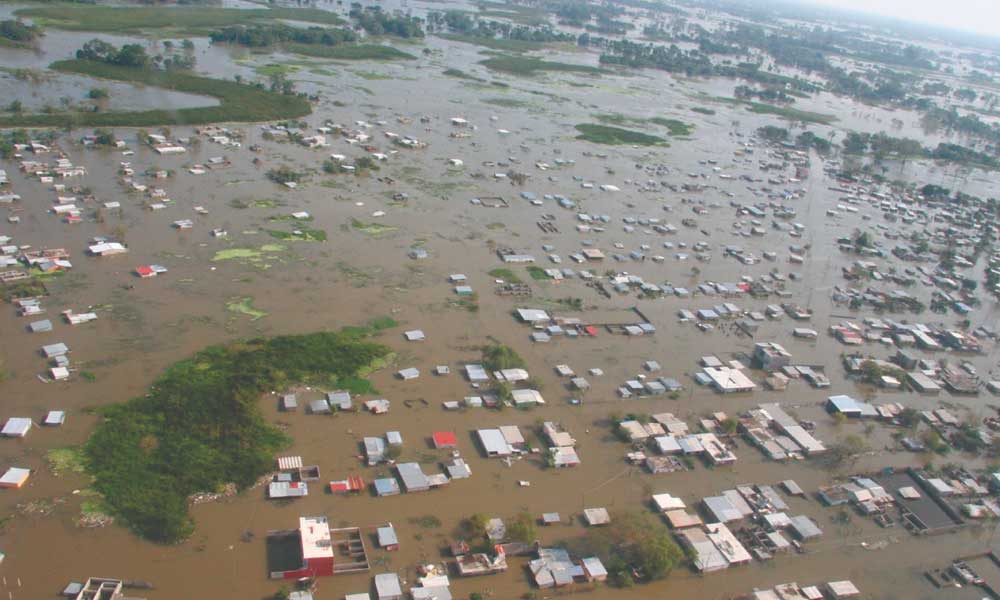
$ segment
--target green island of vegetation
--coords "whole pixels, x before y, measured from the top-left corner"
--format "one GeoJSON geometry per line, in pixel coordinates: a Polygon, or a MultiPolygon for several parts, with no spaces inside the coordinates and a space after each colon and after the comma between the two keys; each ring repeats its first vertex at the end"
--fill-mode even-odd
{"type": "Polygon", "coordinates": [[[539,281],[543,281],[548,280],[553,278],[541,267],[531,265],[527,267],[527,271],[530,277],[534,280],[539,281]]]}
{"type": "Polygon", "coordinates": [[[307,56],[337,60],[377,60],[381,61],[396,60],[413,60],[417,57],[392,47],[378,44],[363,44],[336,46],[325,46],[302,44],[290,44],[285,48],[291,52],[307,56]]]}
{"type": "Polygon", "coordinates": [[[755,102],[745,102],[749,111],[758,114],[768,114],[775,115],[788,120],[828,125],[835,122],[839,119],[832,115],[797,109],[786,106],[778,106],[755,102]]]}
{"type": "Polygon", "coordinates": [[[157,109],[141,111],[87,112],[63,112],[40,114],[20,114],[0,117],[0,127],[63,127],[70,126],[85,127],[191,125],[219,122],[252,122],[296,118],[307,115],[312,111],[308,100],[299,96],[279,93],[255,86],[198,76],[187,73],[116,65],[90,60],[75,59],[54,62],[49,68],[57,71],[157,87],[176,91],[213,97],[219,100],[220,105],[172,110],[157,109]]]}
{"type": "Polygon", "coordinates": [[[545,43],[526,40],[489,37],[476,35],[448,33],[437,33],[437,37],[450,41],[475,45],[493,50],[518,53],[542,50],[545,46],[545,43]]]}
{"type": "Polygon", "coordinates": [[[0,47],[15,48],[32,48],[35,41],[41,33],[40,28],[15,20],[4,20],[0,22],[0,47]]]}
{"type": "Polygon", "coordinates": [[[631,510],[615,512],[612,516],[613,527],[588,528],[582,537],[569,540],[565,544],[572,554],[584,556],[596,556],[600,558],[608,571],[608,583],[615,587],[630,587],[636,583],[644,583],[661,579],[667,576],[676,568],[684,564],[688,558],[685,553],[674,541],[670,532],[662,522],[648,513],[631,510]]]}
{"type": "Polygon", "coordinates": [[[101,409],[102,420],[84,446],[86,468],[110,512],[142,538],[161,543],[174,543],[191,535],[194,525],[188,511],[188,497],[195,493],[218,492],[227,484],[234,483],[240,490],[252,485],[272,468],[274,453],[288,443],[286,436],[264,419],[258,406],[262,393],[300,383],[352,390],[355,394],[372,391],[366,376],[392,359],[389,348],[368,339],[378,332],[397,325],[392,319],[382,317],[364,327],[346,328],[339,331],[252,339],[206,348],[192,357],[171,365],[144,396],[101,409]]]}
{"type": "Polygon", "coordinates": [[[516,75],[531,76],[541,72],[576,72],[594,74],[600,74],[604,70],[590,66],[543,60],[537,58],[518,56],[495,56],[479,63],[492,70],[516,75]]]}
{"type": "Polygon", "coordinates": [[[694,129],[694,125],[676,119],[660,117],[655,117],[647,119],[641,118],[631,117],[618,113],[601,113],[592,115],[602,123],[618,126],[655,124],[666,128],[671,136],[678,137],[685,137],[690,136],[694,129]]]}
{"type": "Polygon", "coordinates": [[[154,7],[148,6],[130,7],[97,6],[82,4],[61,4],[20,9],[14,13],[19,17],[30,18],[37,24],[63,30],[123,33],[155,29],[181,30],[189,35],[209,35],[212,28],[257,22],[272,19],[283,19],[340,26],[345,21],[332,12],[318,9],[300,8],[240,9],[209,7],[154,7]]]}
{"type": "Polygon", "coordinates": [[[518,275],[511,270],[506,268],[496,268],[489,271],[487,274],[496,279],[501,279],[507,283],[514,284],[520,284],[524,282],[518,275]]]}
{"type": "Polygon", "coordinates": [[[579,124],[574,127],[581,133],[576,138],[594,143],[612,145],[639,145],[648,146],[667,145],[667,140],[661,137],[612,126],[596,124],[579,124]]]}
{"type": "MultiPolygon", "coordinates": [[[[294,27],[280,23],[268,23],[264,24],[238,25],[221,28],[211,33],[210,38],[213,43],[233,44],[256,49],[282,47],[291,52],[315,57],[348,60],[375,60],[414,59],[414,56],[391,47],[377,44],[359,44],[357,35],[350,28],[294,27]]],[[[422,37],[423,33],[419,28],[415,32],[404,28],[403,33],[396,36],[408,39],[414,37],[422,37]]]]}

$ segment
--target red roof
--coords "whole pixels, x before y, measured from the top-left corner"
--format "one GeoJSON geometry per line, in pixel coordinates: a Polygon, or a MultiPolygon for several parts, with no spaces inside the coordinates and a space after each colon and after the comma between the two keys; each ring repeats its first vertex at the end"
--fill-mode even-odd
{"type": "Polygon", "coordinates": [[[347,479],[339,481],[334,481],[330,482],[329,487],[331,493],[341,493],[362,491],[364,488],[364,480],[359,476],[349,476],[347,479]]]}
{"type": "Polygon", "coordinates": [[[598,331],[596,327],[589,325],[584,328],[586,333],[590,336],[597,336],[598,331]]]}
{"type": "Polygon", "coordinates": [[[151,267],[147,266],[140,266],[135,269],[136,274],[141,277],[147,277],[155,275],[155,273],[151,267]]]}
{"type": "Polygon", "coordinates": [[[445,431],[441,431],[437,432],[434,432],[432,436],[435,448],[454,448],[457,444],[457,438],[455,432],[445,431]]]}

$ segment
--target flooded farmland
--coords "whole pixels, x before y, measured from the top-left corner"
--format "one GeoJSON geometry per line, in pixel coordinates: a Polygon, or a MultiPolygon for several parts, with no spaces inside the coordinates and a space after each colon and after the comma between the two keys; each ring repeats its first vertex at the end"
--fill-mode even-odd
{"type": "MultiPolygon", "coordinates": [[[[979,598],[982,589],[933,587],[923,573],[995,549],[995,519],[970,519],[941,535],[916,535],[901,523],[886,528],[852,508],[825,506],[815,492],[849,477],[956,463],[987,480],[994,458],[985,452],[905,452],[892,419],[838,419],[829,414],[826,399],[836,394],[923,411],[945,409],[961,423],[981,423],[995,411],[997,303],[986,284],[992,255],[961,244],[956,252],[974,259],[960,273],[978,284],[980,303],[968,313],[890,313],[851,299],[850,287],[888,295],[899,289],[928,307],[936,300],[937,260],[906,262],[888,251],[921,230],[941,249],[963,228],[949,203],[928,204],[891,183],[935,184],[981,198],[997,197],[996,172],[926,158],[886,157],[878,172],[843,178],[844,156],[768,142],[758,130],[777,125],[840,143],[846,132],[889,131],[933,145],[964,140],[957,131],[929,131],[914,109],[876,107],[824,91],[795,106],[835,117],[827,124],[791,122],[727,101],[741,82],[731,78],[690,78],[652,69],[544,72],[528,77],[483,66],[492,50],[442,37],[390,44],[416,58],[401,61],[335,60],[216,44],[192,35],[197,74],[218,79],[284,77],[312,99],[312,113],[299,123],[222,123],[226,134],[191,126],[106,128],[124,145],[103,147],[84,141],[95,128],[56,130],[46,150],[24,149],[1,162],[17,200],[0,206],[0,234],[17,253],[64,247],[72,265],[38,277],[47,291],[40,317],[21,316],[13,303],[0,310],[3,416],[43,420],[50,410],[66,411],[66,423],[0,442],[1,466],[31,469],[27,485],[0,493],[3,590],[13,599],[54,597],[70,582],[100,576],[153,584],[128,594],[156,598],[269,598],[289,583],[269,579],[267,533],[297,528],[300,516],[326,516],[332,528],[360,527],[370,563],[369,571],[314,579],[316,599],[373,591],[372,575],[395,572],[408,590],[423,565],[452,563],[449,547],[474,513],[506,519],[558,511],[561,523],[536,528],[541,547],[569,547],[589,530],[582,514],[591,507],[659,514],[650,497],[669,492],[697,513],[701,499],[744,485],[799,484],[805,496],[783,495],[789,515],[807,515],[823,532],[794,551],[705,574],[685,561],[662,579],[625,588],[592,581],[539,590],[526,557],[510,555],[506,572],[479,577],[450,576],[451,596],[506,599],[578,594],[593,598],[729,598],[794,580],[802,585],[850,579],[866,598],[979,598]],[[322,471],[306,498],[268,500],[266,484],[190,508],[195,533],[175,545],[146,542],[120,523],[81,527],[99,504],[89,474],[53,463],[54,450],[82,447],[102,417],[101,408],[146,395],[163,370],[209,346],[257,337],[335,330],[387,316],[399,323],[373,337],[393,351],[392,364],[368,376],[376,392],[356,396],[355,405],[381,397],[392,403],[386,415],[354,410],[312,415],[304,407],[333,389],[297,388],[299,411],[279,411],[280,389],[269,390],[258,401],[264,417],[292,440],[279,456],[299,456],[322,471]],[[643,446],[621,441],[614,423],[631,415],[673,414],[695,429],[718,411],[736,419],[764,403],[778,403],[831,449],[859,437],[865,449],[836,464],[818,457],[772,461],[744,435],[722,435],[738,460],[724,466],[696,457],[679,472],[654,474],[627,455],[643,446]],[[907,347],[914,359],[967,365],[980,379],[976,393],[930,395],[866,383],[843,367],[848,353],[884,360],[898,352],[888,332],[848,348],[830,328],[848,321],[868,333],[873,319],[950,331],[961,326],[983,344],[977,353],[907,347]],[[378,497],[368,483],[397,473],[391,464],[366,465],[364,439],[398,432],[404,442],[395,463],[417,462],[433,474],[454,460],[453,450],[435,449],[431,435],[451,431],[472,475],[425,492],[378,497]],[[531,407],[466,407],[465,397],[487,395],[493,383],[470,383],[463,366],[479,363],[486,345],[505,345],[520,355],[545,403],[531,407]],[[763,384],[769,373],[749,363],[758,341],[783,344],[793,363],[822,370],[830,385],[817,389],[796,376],[782,392],[763,384]],[[722,393],[699,380],[704,356],[739,362],[756,385],[752,392],[722,393]],[[508,460],[487,457],[475,430],[516,424],[534,449],[508,460]],[[611,123],[661,137],[665,143],[605,145],[579,139],[578,124],[611,123]],[[549,420],[571,433],[581,465],[560,470],[546,464],[542,423],[549,420]],[[54,163],[57,155],[86,170],[80,177],[45,182],[23,162],[54,163]],[[40,347],[61,342],[70,347],[70,377],[55,381],[40,347]],[[752,336],[736,324],[774,304],[803,306],[811,315],[802,323],[783,313],[753,321],[752,336]],[[674,394],[620,393],[628,381],[651,381],[662,375],[682,384],[674,394]],[[528,295],[499,294],[497,269],[507,269],[527,284],[528,295]],[[326,484],[353,476],[364,478],[366,489],[353,497],[328,493],[326,484]],[[727,303],[739,306],[739,316],[710,319],[678,317],[727,303]],[[126,244],[128,253],[101,257],[87,252],[98,237],[126,244]],[[882,253],[845,252],[860,231],[872,232],[882,253]],[[517,308],[541,309],[557,319],[535,327],[516,318],[517,308]],[[886,277],[849,281],[843,274],[863,260],[886,277]],[[393,523],[399,550],[378,549],[376,527],[393,523]],[[293,187],[268,180],[268,173],[284,166],[300,174],[293,187]],[[152,134],[183,148],[182,154],[161,153],[140,136],[152,134]],[[345,165],[380,153],[374,169],[323,168],[326,160],[345,165]],[[73,195],[81,218],[63,218],[57,197],[73,195]],[[557,373],[562,364],[588,380],[585,392],[557,373]],[[59,313],[95,312],[94,322],[72,326],[59,313]],[[651,324],[656,333],[622,334],[620,324],[651,324]],[[922,265],[905,289],[888,277],[922,265]],[[526,253],[547,274],[501,257],[526,253]],[[573,261],[585,249],[602,249],[604,260],[573,261]],[[656,118],[681,121],[689,131],[675,135],[656,118]],[[29,332],[29,322],[49,318],[52,331],[29,332]],[[596,330],[570,337],[575,318],[596,330]],[[165,268],[155,277],[136,276],[146,264],[165,268]],[[725,298],[707,282],[733,282],[725,298]],[[297,140],[320,133],[325,139],[311,148],[297,140]],[[416,380],[396,375],[410,366],[420,371],[416,380]],[[456,273],[473,294],[456,293],[456,273]],[[422,330],[426,340],[406,341],[410,330],[422,330]],[[800,327],[816,330],[811,338],[792,335],[800,327]],[[794,210],[790,219],[775,216],[781,206],[794,210]],[[762,282],[773,294],[748,292],[762,282]]],[[[162,52],[163,39],[46,28],[38,50],[0,49],[1,82],[27,114],[94,104],[90,89],[107,88],[102,112],[216,106],[212,97],[47,70],[94,37],[162,52]]],[[[532,55],[563,64],[600,68],[599,52],[561,43],[532,55]]],[[[409,3],[414,15],[442,9],[437,3],[409,3]]]]}

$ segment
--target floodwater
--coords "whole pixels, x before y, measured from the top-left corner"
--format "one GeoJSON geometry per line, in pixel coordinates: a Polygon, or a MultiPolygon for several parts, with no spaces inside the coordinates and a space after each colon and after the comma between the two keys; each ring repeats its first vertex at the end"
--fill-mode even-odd
{"type": "MultiPolygon", "coordinates": [[[[507,245],[533,254],[547,267],[543,243],[565,259],[588,239],[607,252],[627,253],[646,243],[667,262],[606,262],[595,270],[622,269],[651,281],[691,287],[699,281],[736,281],[743,275],[799,271],[803,278],[787,284],[793,300],[815,311],[810,326],[822,332],[848,312],[830,302],[831,287],[843,283],[839,269],[855,259],[837,252],[835,239],[881,217],[870,206],[832,220],[825,213],[839,198],[816,156],[807,182],[770,188],[806,187],[805,198],[792,202],[807,233],[799,240],[770,229],[764,237],[736,237],[727,190],[740,202],[757,201],[738,174],[768,178],[756,165],[733,153],[754,129],[773,120],[716,104],[710,117],[689,111],[708,85],[647,71],[633,75],[510,77],[485,71],[477,47],[429,38],[431,54],[405,64],[353,63],[295,59],[299,89],[323,94],[308,123],[386,120],[371,130],[375,145],[390,150],[383,129],[427,141],[426,150],[399,150],[371,177],[324,176],[318,167],[329,152],[362,155],[338,139],[326,152],[261,139],[259,127],[244,124],[243,149],[222,148],[205,140],[187,156],[161,157],[134,143],[135,130],[117,130],[137,155],[84,149],[68,134],[58,144],[90,173],[82,181],[101,203],[115,199],[122,207],[68,226],[48,212],[53,192],[18,173],[15,161],[4,164],[22,200],[19,224],[0,226],[17,244],[70,249],[74,269],[49,283],[48,319],[67,308],[97,307],[99,321],[75,327],[58,322],[53,333],[29,334],[10,306],[0,310],[3,362],[13,376],[2,385],[3,415],[40,418],[51,408],[68,411],[67,425],[0,443],[0,463],[35,469],[28,487],[0,494],[2,514],[13,516],[0,536],[6,590],[14,599],[51,597],[69,581],[105,575],[153,582],[148,598],[262,598],[280,587],[267,579],[264,545],[267,530],[294,528],[300,515],[327,515],[333,524],[362,526],[373,564],[371,573],[321,579],[318,599],[369,590],[372,574],[392,570],[412,582],[417,564],[437,562],[459,521],[474,513],[511,518],[519,512],[561,512],[565,524],[538,530],[546,545],[579,536],[581,509],[646,510],[651,493],[671,492],[693,505],[701,498],[744,483],[769,484],[792,478],[808,491],[851,473],[921,464],[920,457],[888,450],[891,431],[879,426],[868,437],[874,453],[839,474],[809,463],[775,464],[741,441],[736,466],[654,476],[623,461],[627,446],[611,437],[609,414],[671,412],[691,423],[711,411],[735,412],[778,401],[818,424],[817,437],[831,444],[851,433],[865,435],[862,424],[835,425],[820,406],[828,394],[845,393],[925,409],[949,402],[960,415],[989,413],[991,398],[928,397],[863,389],[845,378],[838,358],[843,348],[825,333],[812,343],[791,339],[789,320],[763,322],[757,339],[783,342],[799,363],[825,364],[833,386],[826,392],[794,382],[787,391],[721,396],[693,384],[698,358],[712,353],[724,358],[752,349],[752,341],[718,329],[707,334],[677,321],[676,311],[718,305],[718,298],[644,300],[631,296],[600,297],[580,280],[532,283],[533,300],[497,297],[488,270],[501,266],[493,248],[507,245]],[[389,415],[349,414],[328,417],[276,412],[277,395],[260,400],[265,413],[295,440],[288,452],[321,467],[323,482],[356,474],[370,481],[389,470],[362,466],[360,438],[399,430],[404,440],[403,460],[418,460],[429,473],[450,457],[428,445],[433,430],[454,430],[473,476],[432,492],[387,498],[330,496],[318,485],[308,497],[288,504],[266,501],[262,488],[192,509],[198,528],[191,539],[168,548],[143,542],[118,526],[84,530],[75,525],[87,481],[75,474],[56,476],[44,460],[48,450],[82,443],[96,420],[86,409],[139,396],[167,365],[206,346],[252,335],[306,332],[359,323],[386,314],[402,323],[380,338],[399,353],[397,368],[416,366],[423,375],[415,381],[399,382],[389,369],[372,377],[380,395],[393,401],[389,415]],[[457,371],[489,340],[511,345],[543,382],[547,405],[529,410],[443,412],[441,403],[474,393],[457,371]],[[659,329],[655,336],[636,339],[607,335],[535,346],[509,313],[517,306],[541,306],[566,315],[553,300],[582,297],[587,312],[625,316],[636,305],[659,329]],[[508,466],[480,455],[471,435],[476,428],[516,423],[533,439],[542,420],[558,420],[578,441],[581,467],[556,472],[529,458],[508,466]],[[576,141],[573,126],[600,112],[680,118],[696,125],[690,140],[673,139],[669,148],[601,147],[576,141]],[[652,358],[687,387],[679,398],[619,400],[614,390],[652,358]],[[172,169],[176,176],[162,183],[173,203],[154,213],[116,182],[118,163],[124,159],[140,174],[150,167],[172,169]],[[670,236],[621,229],[623,216],[656,216],[674,223],[693,215],[684,197],[719,203],[692,228],[670,236]],[[42,385],[35,376],[45,368],[36,348],[60,341],[69,344],[75,365],[96,377],[42,385]],[[576,214],[553,205],[534,207],[518,196],[521,190],[568,195],[586,212],[612,217],[605,233],[576,233],[576,214]],[[279,242],[262,230],[293,228],[281,217],[306,209],[330,237],[325,243],[279,242]],[[650,178],[635,165],[668,165],[656,179],[711,186],[702,193],[640,192],[626,181],[650,178]],[[604,371],[577,407],[552,368],[558,364],[604,371]],[[313,171],[307,182],[292,192],[264,180],[265,169],[285,164],[313,171]],[[87,239],[123,233],[130,254],[103,259],[84,256],[87,239]],[[720,255],[726,244],[779,252],[779,262],[745,266],[720,255]],[[465,273],[478,295],[477,313],[454,306],[450,273],[465,273]],[[713,261],[675,260],[663,241],[713,244],[713,261]],[[373,548],[374,526],[394,522],[402,548],[390,554],[373,548]],[[506,168],[484,164],[517,158],[516,169],[533,175],[521,189],[491,175],[506,168]],[[224,154],[234,165],[196,177],[184,167],[224,154]],[[255,259],[212,260],[221,249],[272,246],[255,259]],[[397,230],[377,239],[349,227],[352,219],[394,226],[397,230]],[[227,310],[227,303],[246,297],[267,316],[256,320],[227,310]],[[166,265],[170,272],[150,280],[136,280],[130,270],[149,263],[166,265]],[[467,138],[450,138],[452,116],[463,116],[478,128],[467,138]],[[811,244],[805,266],[784,263],[791,244],[811,244]],[[503,195],[512,205],[504,210],[473,206],[470,198],[503,195]],[[449,66],[510,88],[444,77],[449,66]],[[584,189],[572,177],[621,186],[617,194],[584,189]],[[535,224],[545,212],[553,214],[560,234],[542,233],[535,224]],[[533,164],[571,158],[576,164],[541,172],[533,164]],[[423,328],[427,341],[407,344],[402,331],[423,328]],[[429,250],[429,258],[415,262],[405,255],[414,244],[429,250]],[[441,519],[441,528],[424,529],[416,521],[429,514],[441,519]],[[710,159],[735,179],[721,179],[701,162],[710,159]],[[429,373],[438,364],[451,365],[454,374],[436,378],[429,373]],[[193,230],[171,228],[177,219],[194,219],[193,230]],[[448,158],[464,159],[465,170],[448,170],[448,158]],[[226,240],[208,235],[216,226],[230,232],[226,240]],[[410,194],[405,203],[391,201],[397,191],[410,194]],[[246,149],[255,142],[265,148],[259,156],[246,149]]],[[[682,569],[656,584],[623,591],[600,586],[591,598],[722,598],[787,581],[810,583],[851,578],[869,598],[938,598],[920,572],[994,545],[992,529],[973,526],[939,538],[921,538],[856,517],[845,526],[815,500],[789,499],[793,513],[812,516],[825,533],[807,552],[702,577],[682,569]]],[[[497,599],[517,598],[529,590],[524,559],[514,559],[507,574],[452,581],[456,598],[480,590],[497,599]]],[[[198,40],[199,70],[218,77],[294,59],[280,55],[235,58],[198,40]]],[[[996,323],[997,304],[988,298],[972,316],[973,326],[996,323]]],[[[995,192],[995,184],[976,172],[963,189],[995,192]]],[[[996,367],[993,351],[971,360],[983,374],[996,367]]],[[[854,126],[857,107],[841,100],[837,115],[854,126]]],[[[775,300],[746,299],[737,304],[756,311],[775,300]]],[[[44,44],[73,46],[52,30],[44,44]]],[[[172,136],[188,136],[189,128],[172,128],[172,136]]],[[[869,347],[880,358],[892,350],[869,347]]],[[[923,320],[952,319],[925,313],[923,320]]]]}

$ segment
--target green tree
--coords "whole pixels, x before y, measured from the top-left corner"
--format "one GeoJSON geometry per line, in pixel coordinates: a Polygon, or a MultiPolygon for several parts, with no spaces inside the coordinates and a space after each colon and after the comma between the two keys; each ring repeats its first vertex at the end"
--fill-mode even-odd
{"type": "Polygon", "coordinates": [[[507,527],[507,534],[510,539],[524,543],[533,543],[537,538],[537,531],[535,521],[530,513],[524,512],[520,512],[507,527]]]}

